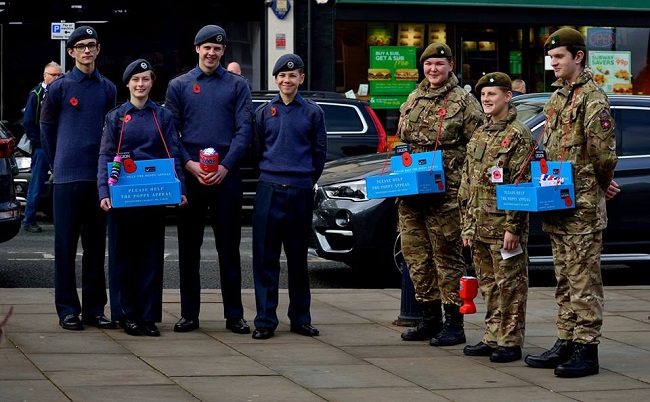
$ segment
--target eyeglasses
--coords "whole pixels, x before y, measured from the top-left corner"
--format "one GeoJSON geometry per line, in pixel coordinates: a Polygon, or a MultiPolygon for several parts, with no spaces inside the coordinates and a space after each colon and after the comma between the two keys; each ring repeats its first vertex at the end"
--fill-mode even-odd
{"type": "Polygon", "coordinates": [[[51,73],[46,71],[45,74],[50,75],[48,76],[58,77],[62,75],[61,73],[51,73]]]}
{"type": "Polygon", "coordinates": [[[91,42],[93,43],[83,44],[77,44],[72,47],[77,51],[81,52],[85,51],[86,47],[89,51],[94,51],[97,49],[97,45],[99,45],[95,42],[91,42]]]}

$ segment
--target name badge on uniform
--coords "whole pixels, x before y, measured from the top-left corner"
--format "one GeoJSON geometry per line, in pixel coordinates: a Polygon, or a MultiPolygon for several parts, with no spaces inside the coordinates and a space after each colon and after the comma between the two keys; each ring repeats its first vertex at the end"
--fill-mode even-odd
{"type": "Polygon", "coordinates": [[[492,167],[491,170],[491,182],[494,183],[503,183],[503,168],[497,167],[492,167]]]}

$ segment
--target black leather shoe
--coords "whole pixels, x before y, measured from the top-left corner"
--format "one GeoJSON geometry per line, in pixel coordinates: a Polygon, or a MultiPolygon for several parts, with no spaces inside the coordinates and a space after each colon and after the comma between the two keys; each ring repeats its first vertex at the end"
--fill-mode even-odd
{"type": "Polygon", "coordinates": [[[522,355],[521,347],[517,346],[509,347],[500,346],[490,355],[490,361],[496,363],[506,363],[516,361],[521,359],[522,355]]]}
{"type": "Polygon", "coordinates": [[[156,325],[152,322],[145,322],[140,325],[140,330],[143,335],[149,336],[156,337],[160,336],[160,332],[156,325]]]}
{"type": "Polygon", "coordinates": [[[174,326],[173,332],[189,332],[199,328],[199,320],[197,319],[188,319],[184,317],[182,317],[174,326]]]}
{"type": "Polygon", "coordinates": [[[274,336],[274,330],[273,330],[266,328],[256,328],[253,332],[252,337],[253,339],[262,340],[268,339],[274,336]]]}
{"type": "Polygon", "coordinates": [[[468,345],[463,348],[463,353],[468,356],[491,356],[497,349],[490,346],[486,344],[481,341],[475,345],[468,345]]]}
{"type": "Polygon", "coordinates": [[[62,328],[68,330],[82,330],[85,328],[84,327],[81,321],[78,316],[71,314],[59,319],[59,323],[62,328]]]}
{"type": "Polygon", "coordinates": [[[306,322],[306,324],[297,325],[293,325],[293,323],[290,327],[290,331],[305,336],[311,336],[309,337],[317,336],[319,335],[319,331],[310,324],[306,322]]]}
{"type": "Polygon", "coordinates": [[[574,344],[572,340],[567,340],[557,339],[554,345],[549,349],[538,355],[534,355],[530,354],[525,357],[524,361],[529,366],[537,368],[554,368],[570,359],[574,350],[574,344]]]}
{"type": "Polygon", "coordinates": [[[126,319],[121,322],[121,326],[126,333],[133,336],[140,336],[141,334],[141,330],[137,323],[127,319],[126,319]]]}
{"type": "Polygon", "coordinates": [[[234,333],[241,334],[248,334],[251,332],[249,326],[246,321],[242,318],[238,319],[226,319],[226,328],[230,330],[234,333]]]}
{"type": "Polygon", "coordinates": [[[94,326],[101,329],[115,329],[118,327],[117,323],[109,319],[103,314],[93,317],[88,318],[84,316],[83,320],[83,324],[88,325],[94,326]]]}

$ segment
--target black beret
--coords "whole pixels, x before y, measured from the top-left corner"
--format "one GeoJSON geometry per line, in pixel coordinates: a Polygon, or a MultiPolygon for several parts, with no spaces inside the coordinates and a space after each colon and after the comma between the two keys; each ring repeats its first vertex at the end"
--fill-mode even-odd
{"type": "Polygon", "coordinates": [[[302,59],[298,55],[292,54],[285,54],[278,59],[273,69],[272,75],[275,76],[280,72],[286,71],[290,71],[305,67],[302,59]]]}
{"type": "Polygon", "coordinates": [[[420,58],[420,63],[423,63],[426,59],[434,57],[439,58],[448,58],[450,61],[452,57],[452,52],[450,47],[443,43],[432,43],[425,49],[420,58]]]}
{"type": "Polygon", "coordinates": [[[153,71],[153,67],[147,60],[143,59],[138,59],[128,65],[125,70],[122,78],[124,83],[127,84],[132,76],[146,71],[153,71]]]}
{"type": "Polygon", "coordinates": [[[558,47],[571,45],[584,46],[586,45],[584,36],[578,31],[574,29],[570,28],[561,28],[550,35],[546,41],[544,45],[545,50],[547,51],[558,47]]]}
{"type": "Polygon", "coordinates": [[[69,37],[67,41],[67,48],[71,48],[78,42],[82,40],[89,39],[93,39],[98,40],[97,33],[95,29],[89,26],[81,26],[76,28],[69,37]]]}
{"type": "Polygon", "coordinates": [[[211,43],[220,44],[224,45],[226,41],[226,33],[224,29],[219,26],[215,25],[206,25],[198,31],[195,37],[194,44],[196,47],[208,42],[211,43]]]}
{"type": "Polygon", "coordinates": [[[484,75],[478,82],[475,87],[475,92],[480,93],[482,88],[486,87],[490,87],[497,86],[506,88],[508,90],[512,90],[512,83],[510,78],[507,74],[500,72],[495,72],[484,75]]]}

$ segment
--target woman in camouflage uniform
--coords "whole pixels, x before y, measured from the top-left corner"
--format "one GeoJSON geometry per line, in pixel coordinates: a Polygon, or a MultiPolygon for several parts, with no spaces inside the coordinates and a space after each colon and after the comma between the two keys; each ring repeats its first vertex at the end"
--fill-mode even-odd
{"type": "Polygon", "coordinates": [[[465,204],[462,235],[464,246],[471,246],[474,267],[478,276],[480,289],[486,305],[485,330],[482,340],[478,344],[465,346],[463,354],[471,356],[489,356],[492,362],[504,363],[521,359],[524,340],[525,319],[528,285],[528,264],[527,241],[529,225],[529,213],[522,211],[505,211],[496,209],[496,185],[530,181],[529,160],[534,148],[534,141],[529,128],[517,120],[517,110],[510,102],[512,95],[511,81],[507,74],[497,72],[484,75],[475,86],[485,112],[491,119],[475,132],[467,147],[467,156],[463,170],[460,192],[461,204],[465,204]],[[519,254],[503,259],[502,250],[519,254]]]}
{"type": "Polygon", "coordinates": [[[459,310],[462,301],[459,295],[460,279],[466,272],[466,263],[463,257],[460,233],[460,215],[457,195],[460,182],[461,168],[465,159],[466,145],[475,129],[482,123],[484,117],[477,99],[458,85],[458,80],[453,71],[452,51],[446,44],[433,43],[425,49],[420,59],[425,77],[400,108],[400,140],[409,144],[411,153],[441,150],[446,184],[446,193],[405,196],[398,198],[398,216],[402,250],[414,287],[416,300],[421,304],[423,318],[416,328],[405,331],[401,338],[408,341],[430,340],[431,346],[447,346],[465,342],[463,317],[459,310]],[[445,321],[443,326],[441,307],[444,303],[445,321]]]}

